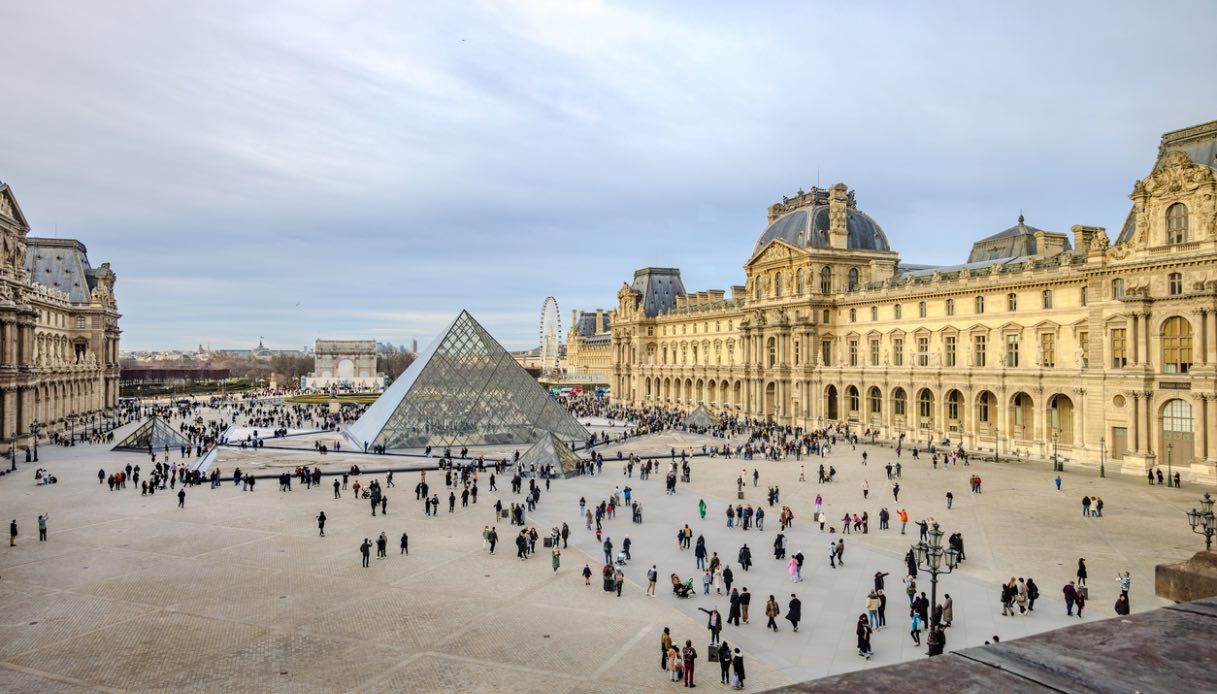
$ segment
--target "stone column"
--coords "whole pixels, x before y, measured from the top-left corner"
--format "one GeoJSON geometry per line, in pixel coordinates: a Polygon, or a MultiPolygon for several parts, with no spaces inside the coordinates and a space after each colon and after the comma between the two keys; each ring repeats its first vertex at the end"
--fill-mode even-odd
{"type": "Polygon", "coordinates": [[[1135,312],[1130,314],[1131,328],[1129,346],[1131,350],[1130,356],[1132,365],[1137,365],[1140,363],[1139,352],[1139,314],[1135,312]]]}
{"type": "Polygon", "coordinates": [[[1136,454],[1140,456],[1144,456],[1145,452],[1143,441],[1140,410],[1141,403],[1140,392],[1134,391],[1129,394],[1133,397],[1132,436],[1132,447],[1136,454]]]}
{"type": "Polygon", "coordinates": [[[1077,403],[1074,408],[1073,419],[1075,447],[1081,448],[1086,446],[1085,408],[1086,398],[1086,389],[1078,389],[1075,391],[1077,403]]]}
{"type": "Polygon", "coordinates": [[[1148,391],[1142,392],[1143,400],[1144,432],[1144,442],[1146,453],[1152,455],[1156,449],[1153,427],[1153,413],[1152,393],[1148,391]]]}

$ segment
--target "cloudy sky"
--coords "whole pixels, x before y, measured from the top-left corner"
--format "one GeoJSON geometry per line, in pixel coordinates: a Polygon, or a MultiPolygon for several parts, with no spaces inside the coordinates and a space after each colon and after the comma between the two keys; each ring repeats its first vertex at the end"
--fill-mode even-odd
{"type": "Polygon", "coordinates": [[[0,3],[0,178],[12,186],[37,235],[74,237],[87,244],[93,265],[109,260],[116,272],[125,350],[247,346],[300,347],[318,337],[372,337],[395,342],[426,341],[461,308],[468,308],[511,349],[533,345],[545,295],[555,294],[564,310],[608,305],[638,266],[678,266],[690,291],[735,285],[764,223],[766,206],[802,187],[846,181],[907,263],[958,263],[972,240],[1013,225],[1021,208],[1032,225],[1061,231],[1080,223],[1106,226],[1113,238],[1127,212],[1132,183],[1149,171],[1161,132],[1217,118],[1211,28],[1217,25],[1217,2],[1189,2],[848,3],[366,2],[118,2],[42,0],[0,3]]]}

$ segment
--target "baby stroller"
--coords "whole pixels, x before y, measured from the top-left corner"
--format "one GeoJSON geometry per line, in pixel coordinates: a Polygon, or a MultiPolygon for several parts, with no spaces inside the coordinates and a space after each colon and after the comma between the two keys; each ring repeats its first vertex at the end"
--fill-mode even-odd
{"type": "Polygon", "coordinates": [[[674,594],[680,598],[687,598],[695,594],[691,579],[687,581],[682,582],[676,574],[672,574],[671,578],[674,594]]]}
{"type": "Polygon", "coordinates": [[[624,552],[619,552],[616,559],[616,566],[626,566],[626,558],[624,552]]]}

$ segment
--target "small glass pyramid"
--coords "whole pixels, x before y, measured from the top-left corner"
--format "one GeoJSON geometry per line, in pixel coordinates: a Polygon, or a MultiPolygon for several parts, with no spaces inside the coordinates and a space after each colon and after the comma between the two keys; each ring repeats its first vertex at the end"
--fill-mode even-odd
{"type": "Polygon", "coordinates": [[[173,449],[192,444],[189,440],[158,416],[151,416],[130,434],[113,447],[114,451],[127,451],[160,452],[168,448],[173,449]]]}

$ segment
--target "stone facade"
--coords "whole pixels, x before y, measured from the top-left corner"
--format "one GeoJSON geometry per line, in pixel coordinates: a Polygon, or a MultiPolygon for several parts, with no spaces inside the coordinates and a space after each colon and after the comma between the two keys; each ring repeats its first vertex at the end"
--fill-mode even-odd
{"type": "Polygon", "coordinates": [[[303,377],[303,388],[324,390],[333,388],[374,389],[383,389],[385,384],[385,376],[377,373],[376,340],[325,340],[319,339],[315,341],[314,354],[315,365],[313,374],[303,377]]]}
{"type": "Polygon", "coordinates": [[[0,182],[0,366],[0,451],[27,448],[32,444],[31,424],[47,433],[65,430],[73,422],[79,428],[116,414],[119,389],[119,318],[114,291],[116,276],[107,262],[96,268],[90,267],[85,246],[76,240],[29,237],[29,224],[9,186],[0,182]]]}
{"type": "Polygon", "coordinates": [[[611,333],[609,321],[609,313],[600,308],[592,312],[571,312],[571,328],[567,336],[566,357],[564,365],[567,374],[594,376],[606,383],[610,381],[612,370],[612,362],[611,333]]]}
{"type": "Polygon", "coordinates": [[[1156,166],[1133,187],[1129,217],[1114,245],[1103,228],[1077,225],[1066,235],[1019,224],[977,242],[965,264],[934,268],[902,266],[875,221],[856,210],[855,195],[842,184],[793,196],[769,209],[769,225],[744,268],[747,281],[742,286],[675,296],[670,305],[652,311],[638,281],[622,286],[612,314],[612,392],[615,402],[691,409],[702,402],[715,410],[812,428],[840,423],[921,442],[950,440],[973,451],[1061,456],[1068,460],[1143,475],[1148,467],[1169,464],[1192,479],[1214,481],[1217,447],[1217,127],[1217,121],[1163,135],[1156,166]]]}

